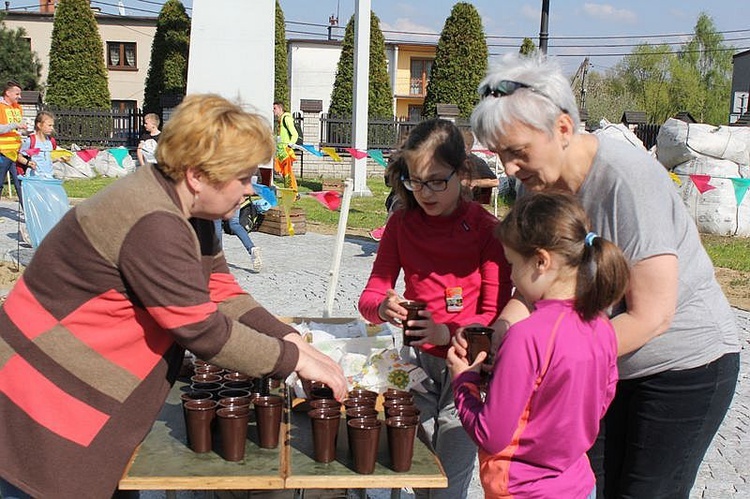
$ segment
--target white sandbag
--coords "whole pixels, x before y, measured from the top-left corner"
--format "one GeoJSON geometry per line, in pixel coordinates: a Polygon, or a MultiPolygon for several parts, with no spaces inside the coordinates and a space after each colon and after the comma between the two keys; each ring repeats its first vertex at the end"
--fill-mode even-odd
{"type": "Polygon", "coordinates": [[[72,156],[64,160],[60,160],[53,162],[53,176],[58,179],[63,180],[67,179],[88,178],[92,178],[96,177],[96,173],[91,165],[81,159],[75,152],[72,156]]]}
{"type": "Polygon", "coordinates": [[[594,131],[593,134],[596,135],[613,138],[613,139],[628,143],[642,150],[647,150],[643,143],[626,125],[621,123],[615,124],[611,123],[604,119],[600,120],[600,128],[594,131]]]}
{"type": "Polygon", "coordinates": [[[125,176],[135,171],[135,162],[130,155],[125,155],[122,161],[122,164],[119,164],[116,158],[110,153],[108,149],[106,149],[99,152],[96,157],[91,162],[95,171],[102,176],[117,178],[125,176]]]}
{"type": "Polygon", "coordinates": [[[745,237],[750,236],[750,196],[746,196],[738,209],[736,200],[732,178],[743,178],[740,174],[741,167],[732,161],[713,158],[701,154],[694,158],[675,167],[674,172],[680,179],[682,183],[678,188],[678,192],[701,233],[721,235],[737,235],[745,237]],[[701,194],[690,178],[691,174],[711,175],[710,185],[716,187],[701,194]]]}
{"type": "Polygon", "coordinates": [[[702,155],[720,159],[726,159],[743,166],[750,165],[750,142],[748,142],[749,134],[745,132],[738,132],[736,127],[720,127],[704,124],[689,124],[679,120],[670,118],[661,127],[657,136],[657,158],[665,167],[670,168],[702,155]]]}

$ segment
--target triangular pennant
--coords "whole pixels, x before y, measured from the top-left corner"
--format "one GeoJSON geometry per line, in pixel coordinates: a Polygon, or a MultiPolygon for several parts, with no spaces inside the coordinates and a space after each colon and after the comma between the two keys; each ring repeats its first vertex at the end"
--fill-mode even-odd
{"type": "Polygon", "coordinates": [[[93,159],[99,154],[99,150],[95,149],[83,149],[85,150],[80,150],[76,152],[77,156],[87,163],[93,159]]]}
{"type": "Polygon", "coordinates": [[[320,149],[326,154],[332,158],[335,162],[340,162],[341,158],[333,147],[324,147],[320,149]]]}
{"type": "Polygon", "coordinates": [[[701,194],[716,188],[715,186],[708,184],[711,180],[711,176],[703,174],[691,174],[690,177],[691,180],[701,194]]]}
{"type": "Polygon", "coordinates": [[[732,178],[731,180],[734,188],[737,206],[740,206],[748,189],[750,186],[750,179],[740,178],[732,178]]]}
{"type": "Polygon", "coordinates": [[[62,148],[58,148],[51,151],[51,157],[52,161],[62,160],[66,160],[74,154],[70,151],[62,148]]]}
{"type": "Polygon", "coordinates": [[[289,188],[278,188],[278,192],[281,200],[280,204],[285,216],[288,234],[291,236],[295,235],[294,227],[291,221],[290,215],[292,204],[297,200],[297,191],[289,188]]]}
{"type": "Polygon", "coordinates": [[[350,153],[350,155],[356,159],[361,159],[366,157],[367,153],[356,149],[354,148],[344,148],[344,150],[350,153]]]}
{"type": "Polygon", "coordinates": [[[322,157],[323,153],[315,148],[313,145],[309,144],[303,144],[301,147],[305,150],[318,157],[322,157]]]}
{"type": "Polygon", "coordinates": [[[8,151],[3,151],[2,154],[14,162],[17,161],[18,155],[18,151],[14,150],[6,150],[8,151]]]}
{"type": "Polygon", "coordinates": [[[118,166],[123,167],[122,163],[124,159],[128,154],[128,150],[125,148],[109,148],[108,151],[115,159],[117,162],[118,166]]]}
{"type": "Polygon", "coordinates": [[[277,198],[273,190],[269,187],[265,185],[261,184],[257,184],[253,183],[252,186],[255,194],[259,196],[264,200],[272,207],[277,206],[278,202],[277,198]]]}
{"type": "Polygon", "coordinates": [[[335,191],[322,191],[318,192],[312,192],[306,193],[313,197],[328,209],[333,211],[338,210],[341,204],[341,198],[339,193],[335,191]]]}
{"type": "Polygon", "coordinates": [[[21,152],[28,154],[29,156],[33,156],[38,154],[40,153],[40,149],[36,147],[34,148],[30,148],[23,151],[21,152]]]}
{"type": "Polygon", "coordinates": [[[673,171],[669,171],[668,174],[672,180],[677,186],[681,186],[682,185],[682,181],[677,174],[676,175],[673,171]]]}
{"type": "Polygon", "coordinates": [[[387,163],[384,158],[383,154],[381,150],[373,149],[369,149],[367,152],[369,156],[381,165],[381,166],[386,167],[387,163]]]}
{"type": "Polygon", "coordinates": [[[471,152],[479,152],[483,154],[489,155],[493,155],[496,154],[492,151],[487,149],[472,149],[471,152]]]}

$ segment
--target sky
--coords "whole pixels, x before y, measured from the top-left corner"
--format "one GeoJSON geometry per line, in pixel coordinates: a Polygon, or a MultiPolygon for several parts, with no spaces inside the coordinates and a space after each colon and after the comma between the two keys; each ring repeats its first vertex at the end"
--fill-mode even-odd
{"type": "MultiPolygon", "coordinates": [[[[741,0],[714,0],[710,2],[690,0],[661,0],[595,1],[549,0],[549,54],[557,56],[564,69],[572,74],[588,55],[592,70],[603,72],[612,67],[638,43],[670,43],[675,48],[688,39],[701,12],[707,13],[712,19],[717,30],[723,34],[726,45],[734,47],[739,51],[750,49],[750,2],[741,0]]],[[[476,7],[482,18],[492,60],[505,53],[517,51],[524,37],[530,37],[538,46],[540,33],[542,0],[476,0],[468,2],[476,7]]],[[[436,41],[455,2],[451,0],[370,0],[371,9],[381,19],[381,26],[387,41],[436,41]]],[[[348,19],[353,15],[357,0],[279,0],[285,15],[287,38],[326,38],[329,16],[338,16],[339,28],[332,31],[341,38],[348,19]]],[[[156,16],[165,0],[121,0],[127,15],[156,16]]],[[[92,0],[92,4],[113,15],[118,12],[118,0],[92,0]]],[[[39,3],[34,0],[12,0],[13,6],[39,3]]],[[[190,15],[193,0],[182,0],[190,15]]]]}

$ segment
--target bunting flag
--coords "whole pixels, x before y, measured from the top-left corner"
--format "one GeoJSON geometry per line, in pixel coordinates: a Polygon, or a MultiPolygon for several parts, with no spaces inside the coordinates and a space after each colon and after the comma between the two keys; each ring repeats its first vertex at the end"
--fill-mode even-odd
{"type": "Polygon", "coordinates": [[[82,150],[76,151],[76,155],[82,160],[87,163],[98,155],[99,150],[95,149],[86,149],[82,150]]]}
{"type": "Polygon", "coordinates": [[[30,148],[24,151],[22,151],[30,156],[33,156],[38,154],[41,152],[39,148],[37,147],[33,148],[30,148]]]}
{"type": "Polygon", "coordinates": [[[711,180],[711,176],[702,174],[691,174],[689,177],[700,193],[702,194],[717,187],[709,184],[711,180]]]}
{"type": "Polygon", "coordinates": [[[51,157],[52,161],[62,160],[66,160],[72,157],[73,153],[66,149],[62,148],[58,148],[51,151],[51,157]]]}
{"type": "Polygon", "coordinates": [[[14,162],[16,162],[18,157],[18,152],[17,150],[11,151],[12,150],[8,150],[2,152],[3,155],[8,158],[14,162]]]}
{"type": "Polygon", "coordinates": [[[384,158],[383,154],[381,150],[373,149],[368,149],[367,154],[382,166],[386,168],[387,164],[384,158]]]}
{"type": "Polygon", "coordinates": [[[293,165],[294,159],[290,156],[288,156],[282,160],[275,158],[275,170],[282,176],[284,188],[292,189],[295,193],[298,189],[296,178],[293,171],[293,165]]]}
{"type": "Polygon", "coordinates": [[[344,150],[350,153],[353,158],[360,159],[367,157],[367,153],[356,149],[354,148],[344,148],[344,150]]]}
{"type": "Polygon", "coordinates": [[[332,158],[335,162],[340,162],[341,158],[333,147],[323,147],[321,150],[326,154],[332,158]]]}
{"type": "Polygon", "coordinates": [[[294,227],[291,221],[290,214],[292,204],[296,201],[297,197],[297,191],[287,188],[278,188],[277,190],[280,195],[281,200],[280,204],[284,213],[286,221],[288,234],[291,236],[295,235],[294,227]]]}
{"type": "Polygon", "coordinates": [[[742,178],[731,178],[733,185],[737,203],[738,207],[742,202],[747,191],[750,186],[750,179],[742,178]]]}
{"type": "Polygon", "coordinates": [[[323,205],[323,206],[332,211],[335,211],[339,209],[341,204],[341,196],[339,192],[333,191],[317,191],[305,193],[314,198],[323,205]]]}
{"type": "Polygon", "coordinates": [[[479,152],[483,154],[489,155],[493,155],[496,154],[492,151],[487,149],[472,149],[471,152],[479,152]]]}
{"type": "Polygon", "coordinates": [[[324,153],[316,149],[313,145],[309,144],[302,144],[301,147],[303,149],[318,157],[322,157],[324,153]]]}
{"type": "Polygon", "coordinates": [[[124,159],[128,154],[128,150],[125,148],[110,148],[106,150],[114,157],[117,162],[118,166],[123,167],[122,163],[124,159]]]}
{"type": "Polygon", "coordinates": [[[673,171],[669,171],[668,173],[673,182],[677,185],[680,186],[682,185],[682,181],[677,174],[676,175],[673,171]]]}
{"type": "Polygon", "coordinates": [[[272,207],[278,206],[278,201],[274,190],[267,186],[266,185],[253,183],[252,185],[254,192],[270,205],[272,207]]]}

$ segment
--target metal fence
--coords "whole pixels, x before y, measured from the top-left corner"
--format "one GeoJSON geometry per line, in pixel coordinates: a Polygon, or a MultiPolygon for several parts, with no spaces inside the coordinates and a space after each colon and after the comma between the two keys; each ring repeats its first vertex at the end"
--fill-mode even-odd
{"type": "Polygon", "coordinates": [[[46,109],[55,114],[55,132],[56,140],[63,144],[75,144],[88,147],[114,147],[123,146],[131,149],[137,146],[143,122],[143,114],[141,110],[96,110],[61,108],[50,108],[46,109]]]}
{"type": "MultiPolygon", "coordinates": [[[[367,144],[370,149],[391,149],[397,146],[422,119],[417,120],[405,118],[378,118],[368,120],[368,131],[367,144]]],[[[320,140],[321,147],[352,147],[353,143],[352,130],[352,118],[330,116],[325,113],[321,115],[320,140]]],[[[466,120],[456,120],[456,125],[460,128],[465,128],[470,126],[466,120]]]]}

